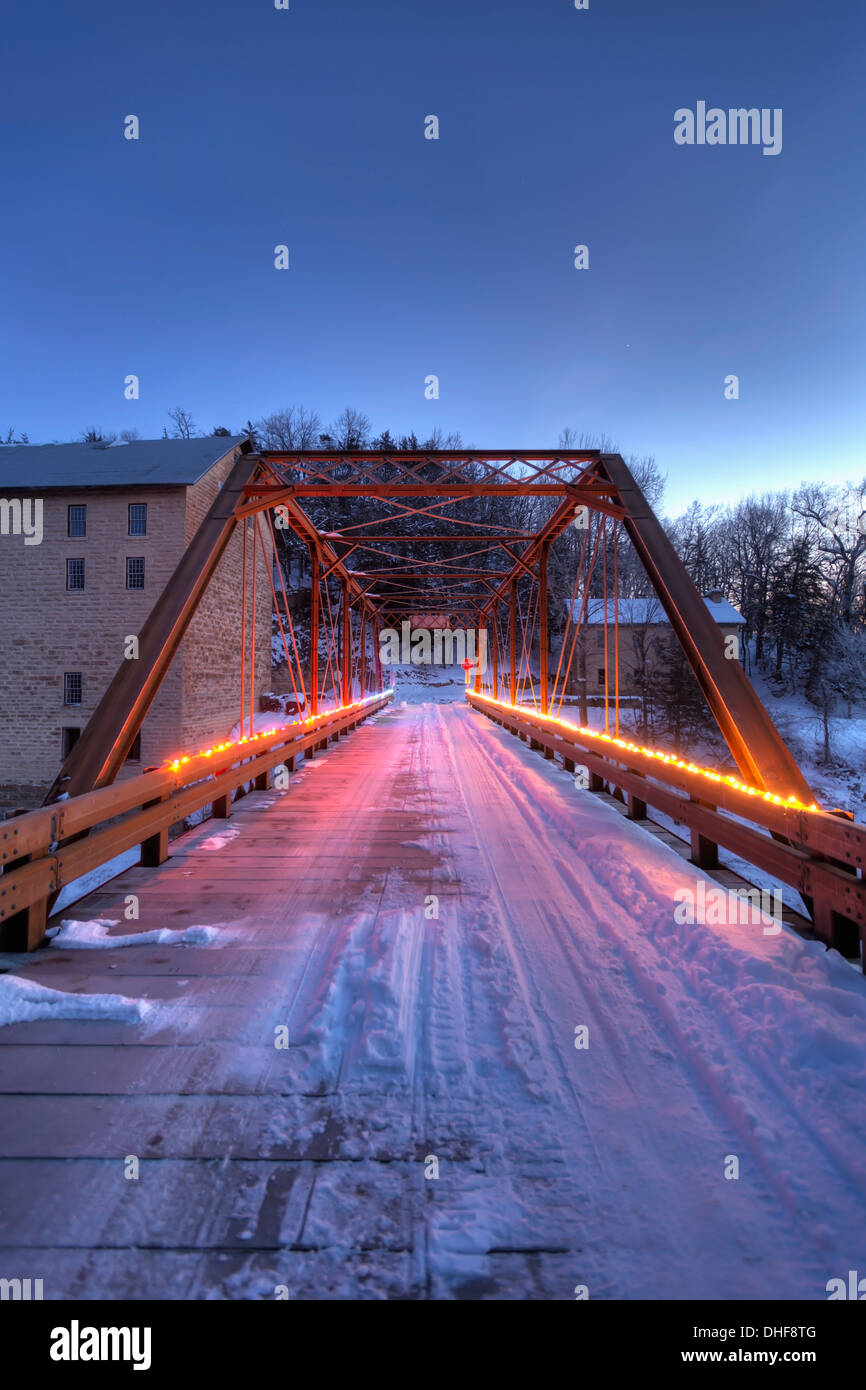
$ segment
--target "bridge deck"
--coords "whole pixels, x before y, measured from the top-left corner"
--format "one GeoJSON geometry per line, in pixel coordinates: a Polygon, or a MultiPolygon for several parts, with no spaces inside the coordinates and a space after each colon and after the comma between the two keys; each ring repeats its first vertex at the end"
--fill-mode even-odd
{"type": "Polygon", "coordinates": [[[141,1025],[86,1020],[23,1023],[0,1029],[0,1277],[43,1277],[46,1297],[269,1298],[284,1284],[292,1297],[573,1297],[579,1283],[594,1297],[822,1297],[826,1280],[857,1266],[865,1203],[857,1184],[866,1150],[859,1092],[866,996],[859,976],[816,944],[750,929],[675,926],[673,889],[696,883],[696,870],[486,721],[461,706],[395,708],[300,770],[287,793],[256,793],[239,803],[230,822],[209,822],[173,843],[170,859],[158,870],[132,869],[75,907],[69,917],[116,919],[119,931],[218,925],[214,944],[46,950],[14,970],[61,991],[122,994],[154,1005],[141,1025]],[[122,921],[128,893],[140,898],[139,922],[122,921]],[[740,1180],[724,1180],[726,1155],[739,1156],[740,1180]],[[139,1179],[124,1178],[124,1156],[141,1159],[139,1179]],[[578,1026],[589,1026],[589,1049],[574,1047],[578,1026]],[[289,1050],[273,1046],[280,1025],[289,1027],[289,1050]],[[438,917],[424,915],[429,894],[438,896],[438,917]]]}

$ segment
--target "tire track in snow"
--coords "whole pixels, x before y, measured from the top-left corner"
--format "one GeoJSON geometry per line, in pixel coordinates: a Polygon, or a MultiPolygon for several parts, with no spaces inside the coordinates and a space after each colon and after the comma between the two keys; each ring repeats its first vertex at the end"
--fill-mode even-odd
{"type": "MultiPolygon", "coordinates": [[[[570,1100],[577,1106],[586,1142],[592,1150],[599,1169],[609,1179],[610,1175],[602,1158],[587,1120],[573,1078],[565,1067],[560,1049],[549,1036],[545,1039],[540,1025],[543,1009],[537,986],[530,980],[522,950],[518,951],[509,923],[511,914],[508,903],[509,895],[503,885],[484,836],[476,838],[480,857],[484,863],[489,881],[497,896],[496,925],[508,953],[515,979],[520,989],[527,1016],[533,1029],[539,1053],[549,1064],[548,1075],[552,1070],[558,1077],[558,1100],[563,1106],[570,1100]]],[[[462,779],[456,771],[462,755],[458,755],[450,723],[437,708],[436,715],[440,738],[450,757],[451,781],[462,800],[467,820],[471,823],[472,819],[462,779]]],[[[560,1148],[562,1162],[566,1161],[565,1152],[560,1148]]],[[[467,750],[474,761],[475,756],[471,749],[467,750]]],[[[476,761],[476,778],[478,774],[478,765],[476,761]]]]}
{"type": "MultiPolygon", "coordinates": [[[[731,1114],[732,1101],[722,1079],[718,1078],[700,1048],[696,1048],[664,997],[659,995],[657,987],[651,987],[637,957],[627,944],[608,931],[609,940],[614,940],[628,957],[634,979],[649,1008],[662,1017],[683,1054],[688,1056],[696,1072],[702,1075],[714,1100],[736,1125],[738,1135],[750,1150],[769,1180],[773,1181],[780,1195],[792,1211],[797,1209],[799,1198],[782,1179],[752,1129],[743,1102],[735,1101],[736,1110],[731,1114]]],[[[736,1061],[747,1066],[756,1085],[763,1088],[765,1094],[757,1100],[750,1098],[750,1104],[765,1113],[767,1098],[783,1108],[786,1119],[796,1122],[805,1138],[837,1168],[839,1175],[858,1193],[862,1191],[862,1177],[848,1162],[842,1150],[810,1122],[806,1114],[790,1105],[790,1096],[784,1092],[778,1080],[754,1056],[739,1052],[736,1061]]],[[[625,910],[629,907],[629,894],[610,894],[611,900],[625,910]]],[[[583,887],[570,875],[575,893],[583,893],[583,887]]],[[[690,993],[690,1000],[698,1006],[700,1002],[690,993]]],[[[628,865],[624,876],[628,878],[628,865]]]]}
{"type": "MultiPolygon", "coordinates": [[[[648,985],[645,968],[630,948],[628,940],[607,925],[611,920],[624,919],[634,931],[634,914],[644,893],[613,892],[608,881],[594,880],[589,887],[558,854],[555,865],[574,896],[582,905],[592,926],[629,961],[632,981],[647,1009],[651,1011],[667,1035],[667,1039],[693,1067],[699,1076],[706,1073],[705,1059],[699,1049],[695,1048],[655,988],[648,985]]],[[[542,838],[551,832],[561,833],[561,826],[546,824],[530,802],[522,788],[516,780],[511,787],[519,794],[512,804],[533,834],[542,838]]],[[[739,1137],[754,1150],[754,1137],[741,1116],[730,1116],[725,1093],[707,1074],[707,1088],[715,1107],[721,1104],[722,1112],[729,1119],[736,1118],[739,1137]]],[[[577,981],[581,983],[571,955],[560,938],[563,955],[577,981]]],[[[599,842],[599,848],[610,852],[610,841],[601,836],[594,836],[599,842]]],[[[785,1189],[779,1193],[789,1205],[793,1203],[792,1193],[785,1189]]],[[[593,839],[582,841],[581,849],[585,852],[593,846],[593,839]]],[[[603,976],[595,976],[596,996],[603,983],[603,976]]],[[[623,1056],[622,1061],[629,1065],[633,1059],[623,1056]]],[[[767,1176],[774,1177],[773,1170],[767,1169],[767,1176]]],[[[496,738],[498,731],[492,729],[488,730],[496,738]]],[[[763,1160],[763,1155],[755,1151],[755,1156],[763,1160]]]]}
{"type": "MultiPolygon", "coordinates": [[[[621,1077],[633,1094],[638,1095],[628,1073],[632,1058],[623,1043],[621,1027],[613,1021],[613,1012],[600,1009],[599,991],[600,977],[597,970],[592,980],[579,966],[574,934],[554,905],[545,913],[545,925],[558,949],[562,962],[577,986],[587,1022],[604,1038],[612,1057],[619,1064],[621,1077]]],[[[512,782],[509,818],[512,822],[515,815],[519,815],[534,841],[540,843],[545,841],[548,828],[542,825],[525,793],[516,782],[512,782]]],[[[474,774],[477,781],[487,784],[487,803],[492,804],[497,791],[502,790],[492,770],[492,760],[480,750],[473,750],[471,755],[475,760],[474,774]]],[[[598,909],[587,891],[576,896],[584,910],[585,924],[593,930],[598,909]]],[[[568,872],[567,864],[555,848],[555,841],[550,841],[550,866],[561,875],[568,872]]],[[[517,937],[514,947],[524,953],[525,949],[517,937]]],[[[615,957],[607,966],[616,970],[619,963],[615,957]]]]}

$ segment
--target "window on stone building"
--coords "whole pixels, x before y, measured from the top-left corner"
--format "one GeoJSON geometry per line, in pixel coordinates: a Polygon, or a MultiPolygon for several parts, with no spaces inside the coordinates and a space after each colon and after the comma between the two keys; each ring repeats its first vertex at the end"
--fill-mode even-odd
{"type": "Polygon", "coordinates": [[[64,762],[68,757],[80,737],[81,729],[78,727],[62,727],[62,758],[64,762]]]}
{"type": "Polygon", "coordinates": [[[145,536],[147,532],[147,503],[130,503],[128,507],[128,535],[133,536],[145,536]]]}
{"type": "Polygon", "coordinates": [[[145,557],[128,557],[126,563],[126,589],[145,589],[145,557]]]}
{"type": "Polygon", "coordinates": [[[125,760],[126,762],[137,761],[141,761],[141,734],[140,731],[136,735],[125,760]]]}
{"type": "Polygon", "coordinates": [[[68,537],[73,538],[80,538],[86,536],[86,522],[87,508],[86,504],[68,505],[68,537]]]}
{"type": "Polygon", "coordinates": [[[72,558],[67,560],[67,579],[66,584],[67,590],[83,590],[85,587],[85,562],[84,558],[72,558]]]}
{"type": "Polygon", "coordinates": [[[597,673],[598,684],[604,684],[605,678],[605,667],[599,667],[597,673]]]}
{"type": "Polygon", "coordinates": [[[82,702],[82,672],[64,672],[64,705],[80,705],[82,702]]]}

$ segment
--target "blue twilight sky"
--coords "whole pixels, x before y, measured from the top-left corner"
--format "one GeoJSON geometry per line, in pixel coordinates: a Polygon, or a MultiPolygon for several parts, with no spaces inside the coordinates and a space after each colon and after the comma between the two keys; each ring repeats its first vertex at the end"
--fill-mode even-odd
{"type": "Polygon", "coordinates": [[[182,403],[204,432],[302,402],[329,419],[348,403],[366,411],[376,429],[456,429],[475,447],[548,447],[565,425],[609,436],[624,453],[653,453],[669,477],[667,507],[676,510],[696,495],[709,502],[813,479],[864,475],[866,10],[863,0],[598,0],[579,12],[571,0],[292,0],[287,12],[267,0],[86,0],[78,5],[15,0],[5,9],[0,273],[5,310],[0,361],[0,429],[27,430],[33,443],[73,438],[90,425],[159,436],[169,407],[182,403]],[[673,112],[701,101],[720,107],[783,108],[783,149],[774,157],[755,146],[676,146],[673,112]],[[124,377],[140,376],[140,400],[124,401],[124,377]],[[590,270],[574,270],[573,247],[588,244],[590,270]],[[140,116],[140,140],[123,139],[126,115],[140,116]],[[274,269],[276,244],[290,246],[290,270],[274,269]],[[424,140],[426,115],[440,117],[439,142],[424,140]],[[739,375],[740,400],[725,400],[724,377],[739,375]],[[440,400],[424,399],[427,374],[440,377],[440,400]]]}

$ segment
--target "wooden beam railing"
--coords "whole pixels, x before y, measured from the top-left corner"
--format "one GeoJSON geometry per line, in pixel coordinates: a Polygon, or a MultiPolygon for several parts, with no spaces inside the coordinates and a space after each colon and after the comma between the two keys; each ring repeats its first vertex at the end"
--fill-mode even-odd
{"type": "Polygon", "coordinates": [[[133,847],[142,847],[141,862],[152,866],[167,857],[168,831],[190,814],[211,804],[223,816],[230,813],[232,791],[249,782],[263,790],[274,767],[285,763],[291,772],[299,755],[312,756],[316,749],[348,732],[389,703],[393,693],[384,692],[343,708],[324,713],[299,725],[289,725],[265,735],[133,777],[0,822],[0,929],[5,949],[33,950],[44,940],[49,900],[63,887],[133,847]]]}
{"type": "Polygon", "coordinates": [[[583,731],[564,722],[469,691],[465,694],[470,705],[548,756],[560,756],[568,772],[580,765],[587,769],[589,790],[601,791],[608,784],[626,794],[630,819],[641,820],[650,805],[690,829],[693,862],[708,865],[720,846],[796,889],[810,903],[815,934],[847,956],[857,955],[858,943],[866,941],[866,827],[832,812],[791,806],[780,796],[771,800],[758,790],[752,795],[731,785],[723,776],[669,762],[618,740],[583,731]]]}

